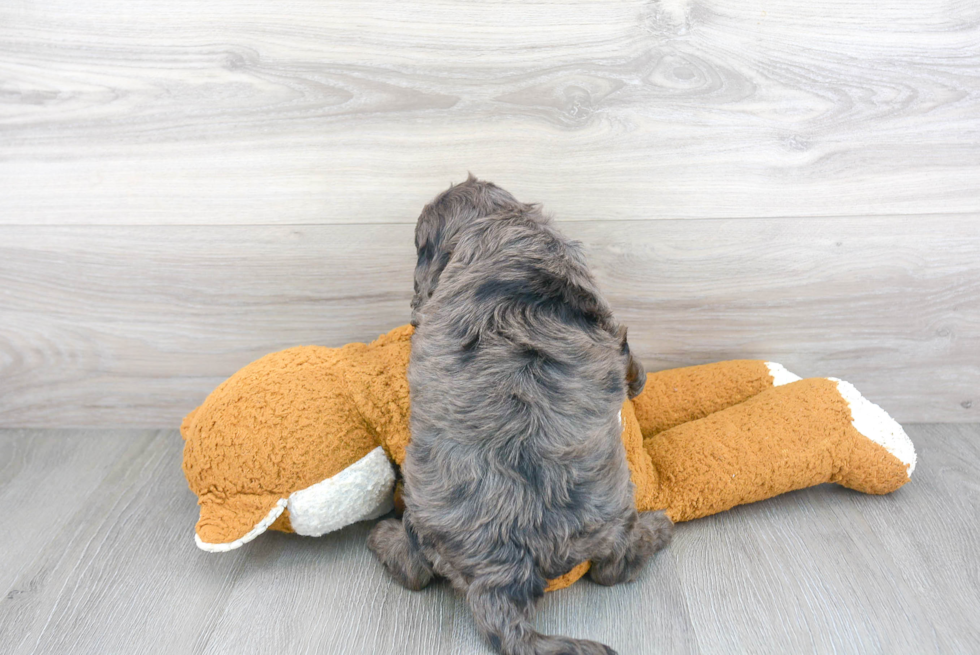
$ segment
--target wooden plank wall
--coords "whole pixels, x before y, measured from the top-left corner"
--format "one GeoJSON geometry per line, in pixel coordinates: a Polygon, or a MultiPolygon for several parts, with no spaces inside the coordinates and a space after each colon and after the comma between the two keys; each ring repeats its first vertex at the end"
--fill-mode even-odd
{"type": "Polygon", "coordinates": [[[980,6],[972,0],[890,2],[686,0],[516,3],[410,2],[191,2],[41,0],[0,4],[0,426],[173,426],[223,378],[265,352],[301,343],[335,344],[368,339],[407,320],[414,220],[426,200],[471,170],[550,210],[566,232],[584,242],[602,284],[650,369],[736,357],[775,358],[801,374],[843,376],[903,421],[978,421],[980,415],[980,6]]]}

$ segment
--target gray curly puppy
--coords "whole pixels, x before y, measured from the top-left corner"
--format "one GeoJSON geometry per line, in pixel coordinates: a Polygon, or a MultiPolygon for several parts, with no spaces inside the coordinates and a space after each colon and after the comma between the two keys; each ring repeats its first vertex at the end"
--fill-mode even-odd
{"type": "Polygon", "coordinates": [[[421,590],[436,574],[447,578],[468,600],[480,632],[503,654],[614,653],[601,643],[540,634],[530,624],[534,605],[543,594],[548,579],[560,576],[584,560],[592,560],[591,579],[606,586],[635,579],[648,559],[671,540],[672,523],[662,512],[637,514],[621,434],[619,411],[625,398],[641,392],[646,374],[629,352],[625,329],[617,324],[588,270],[579,244],[565,239],[535,206],[520,203],[502,188],[471,178],[451,188],[425,207],[418,220],[412,348],[409,370],[412,439],[403,466],[405,511],[402,520],[388,519],[375,526],[368,545],[400,585],[421,590]]]}

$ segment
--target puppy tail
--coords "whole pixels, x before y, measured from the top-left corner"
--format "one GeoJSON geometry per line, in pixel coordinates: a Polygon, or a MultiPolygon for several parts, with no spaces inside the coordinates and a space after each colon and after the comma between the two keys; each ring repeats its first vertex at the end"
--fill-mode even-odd
{"type": "Polygon", "coordinates": [[[497,651],[506,655],[555,655],[562,654],[591,655],[617,655],[614,650],[598,642],[541,634],[534,629],[531,620],[535,603],[543,594],[546,580],[530,567],[521,567],[517,577],[508,582],[502,580],[503,576],[494,575],[474,579],[467,590],[467,600],[473,613],[478,629],[497,651]]]}

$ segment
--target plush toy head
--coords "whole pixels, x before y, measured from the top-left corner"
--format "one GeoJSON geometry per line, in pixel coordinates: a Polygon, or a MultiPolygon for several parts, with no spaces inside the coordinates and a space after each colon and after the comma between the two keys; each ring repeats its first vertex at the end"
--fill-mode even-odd
{"type": "MultiPolygon", "coordinates": [[[[216,552],[235,549],[270,528],[316,536],[390,511],[396,475],[410,437],[407,373],[412,328],[404,325],[369,344],[350,344],[342,348],[300,347],[268,355],[247,366],[223,383],[183,421],[184,472],[201,508],[195,536],[200,548],[216,552]]],[[[622,406],[623,439],[639,511],[664,510],[675,521],[689,520],[815,484],[834,482],[867,493],[889,493],[907,482],[915,464],[914,448],[898,424],[844,381],[821,378],[802,380],[774,363],[740,360],[649,374],[643,394],[622,406]]],[[[569,584],[588,568],[586,562],[550,585],[551,590],[569,584]]]]}
{"type": "Polygon", "coordinates": [[[406,374],[411,327],[397,329],[370,345],[351,344],[342,348],[300,347],[270,354],[243,368],[218,387],[201,406],[186,416],[180,429],[185,441],[183,466],[190,488],[199,497],[200,517],[195,538],[202,549],[219,552],[236,548],[270,528],[317,536],[354,522],[380,516],[391,509],[395,474],[390,460],[402,461],[408,440],[408,392],[406,374]]]}

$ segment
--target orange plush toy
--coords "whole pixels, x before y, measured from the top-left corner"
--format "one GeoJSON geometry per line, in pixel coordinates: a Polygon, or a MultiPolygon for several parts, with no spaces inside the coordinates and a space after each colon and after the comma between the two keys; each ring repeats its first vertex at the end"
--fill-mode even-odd
{"type": "MultiPolygon", "coordinates": [[[[239,370],[184,419],[180,430],[185,440],[183,468],[191,490],[199,497],[200,513],[195,539],[200,548],[217,553],[237,548],[270,528],[315,536],[388,513],[394,506],[397,471],[410,438],[407,373],[412,327],[403,325],[369,344],[356,343],[335,349],[314,346],[298,347],[268,355],[239,370]]],[[[663,510],[676,522],[690,520],[816,484],[834,482],[865,493],[885,494],[907,483],[915,465],[915,450],[903,430],[885,411],[863,398],[851,384],[831,378],[800,379],[779,365],[763,361],[737,360],[648,374],[644,393],[622,407],[623,442],[634,483],[638,511],[663,510]]],[[[569,585],[589,568],[586,562],[549,585],[550,590],[569,585]]]]}

